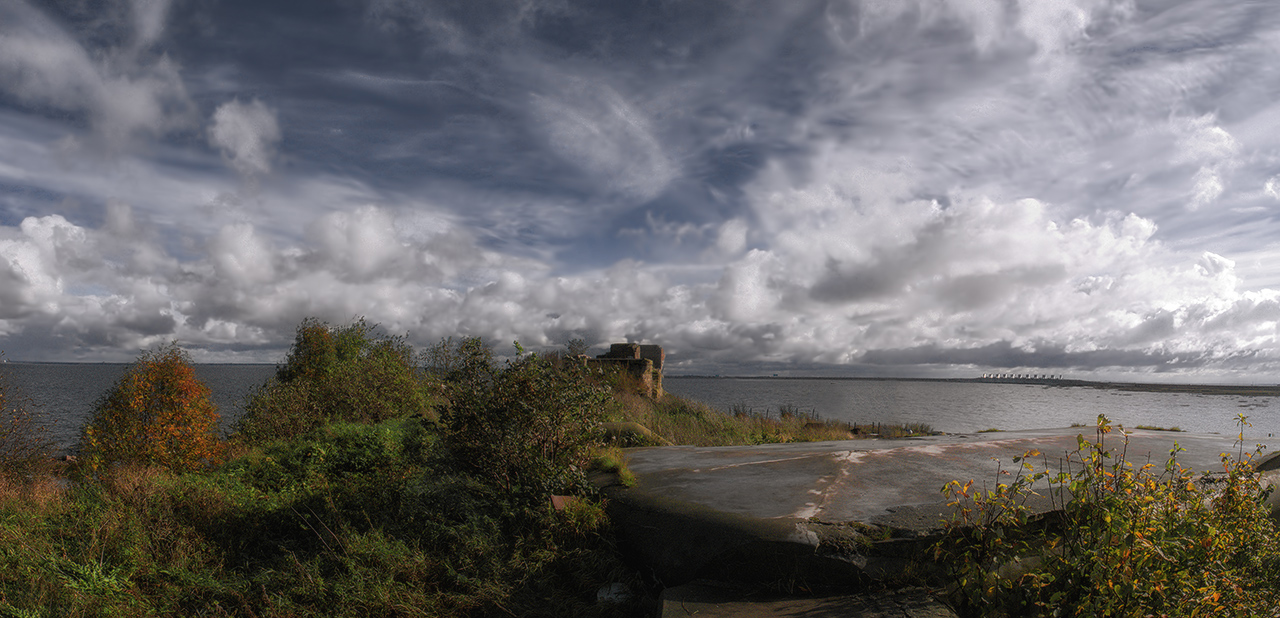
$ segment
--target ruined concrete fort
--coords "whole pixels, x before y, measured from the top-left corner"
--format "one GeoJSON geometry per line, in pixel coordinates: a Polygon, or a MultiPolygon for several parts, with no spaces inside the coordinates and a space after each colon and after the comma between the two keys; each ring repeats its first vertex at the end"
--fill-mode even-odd
{"type": "Polygon", "coordinates": [[[637,380],[640,392],[652,398],[657,398],[663,396],[662,379],[662,370],[665,354],[663,347],[656,345],[644,345],[633,343],[616,343],[611,345],[608,353],[592,358],[582,357],[585,364],[589,369],[601,371],[612,371],[625,372],[637,380]]]}

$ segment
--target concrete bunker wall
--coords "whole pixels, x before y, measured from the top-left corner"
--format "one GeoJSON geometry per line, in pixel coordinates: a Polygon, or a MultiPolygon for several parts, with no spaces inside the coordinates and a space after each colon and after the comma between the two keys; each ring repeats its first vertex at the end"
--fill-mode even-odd
{"type": "Polygon", "coordinates": [[[659,398],[664,394],[662,383],[662,369],[665,358],[665,353],[661,346],[630,343],[612,343],[608,352],[595,358],[583,358],[588,368],[604,371],[617,371],[629,373],[639,383],[641,392],[652,398],[659,398]]]}

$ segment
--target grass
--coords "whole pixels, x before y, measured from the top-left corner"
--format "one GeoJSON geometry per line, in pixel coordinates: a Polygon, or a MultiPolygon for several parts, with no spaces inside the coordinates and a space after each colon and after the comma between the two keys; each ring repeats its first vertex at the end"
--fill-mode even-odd
{"type": "Polygon", "coordinates": [[[927,424],[894,425],[890,424],[858,425],[820,418],[816,413],[788,405],[780,406],[776,414],[768,410],[758,413],[742,404],[731,406],[731,413],[727,414],[701,402],[669,394],[655,400],[634,393],[615,391],[613,404],[607,412],[608,420],[637,422],[676,445],[722,446],[857,439],[871,437],[904,437],[936,434],[927,424]]]}
{"type": "Polygon", "coordinates": [[[1004,430],[997,428],[986,428],[988,429],[983,429],[978,431],[977,433],[988,433],[1001,432],[1004,430]]]}
{"type": "Polygon", "coordinates": [[[1184,432],[1186,431],[1176,426],[1169,427],[1167,428],[1158,426],[1141,424],[1136,426],[1136,429],[1156,431],[1180,432],[1184,432]]]}
{"type": "Polygon", "coordinates": [[[590,470],[616,474],[620,483],[627,487],[634,487],[637,480],[633,472],[628,468],[621,448],[617,446],[604,446],[598,450],[589,467],[590,470]]]}

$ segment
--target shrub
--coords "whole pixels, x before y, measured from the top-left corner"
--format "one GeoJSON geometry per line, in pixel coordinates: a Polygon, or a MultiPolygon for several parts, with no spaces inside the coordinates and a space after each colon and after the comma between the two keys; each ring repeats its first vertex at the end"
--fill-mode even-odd
{"type": "Polygon", "coordinates": [[[85,466],[94,473],[116,464],[127,463],[161,467],[176,471],[195,469],[215,458],[220,448],[217,430],[219,417],[215,406],[210,399],[210,390],[196,376],[189,357],[175,342],[143,353],[96,405],[91,417],[83,429],[79,449],[85,466]]]}
{"type": "Polygon", "coordinates": [[[1067,456],[1067,469],[1051,475],[1046,458],[1043,471],[1029,462],[1034,452],[1014,460],[1020,467],[1009,482],[997,484],[994,490],[979,490],[971,484],[950,483],[946,489],[958,511],[937,551],[953,577],[956,606],[972,615],[1261,615],[1272,611],[1280,586],[1280,542],[1264,501],[1268,493],[1242,447],[1236,458],[1224,453],[1222,474],[1197,476],[1176,462],[1176,445],[1162,469],[1150,463],[1138,466],[1126,460],[1123,448],[1115,455],[1105,448],[1105,438],[1113,429],[1105,416],[1099,416],[1096,443],[1079,437],[1077,450],[1067,456]],[[1046,481],[1059,521],[1050,518],[1036,527],[1025,504],[1037,481],[1046,481]]]}
{"type": "Polygon", "coordinates": [[[298,327],[294,343],[288,355],[273,377],[252,395],[237,426],[237,435],[253,443],[287,438],[301,434],[330,421],[375,423],[395,417],[412,415],[433,416],[427,381],[416,365],[412,348],[402,337],[378,335],[374,326],[361,319],[347,326],[336,327],[309,317],[298,327]]]}
{"type": "Polygon", "coordinates": [[[50,460],[52,453],[52,444],[42,418],[35,410],[30,401],[11,383],[0,363],[0,476],[28,474],[46,465],[50,460]]]}
{"type": "Polygon", "coordinates": [[[493,366],[478,337],[461,341],[456,350],[462,369],[453,372],[449,390],[450,403],[445,419],[444,443],[462,465],[506,491],[537,500],[554,491],[560,491],[584,481],[583,471],[590,456],[590,449],[601,441],[598,428],[609,391],[586,381],[581,367],[568,363],[558,369],[538,354],[525,355],[500,370],[493,366]]]}

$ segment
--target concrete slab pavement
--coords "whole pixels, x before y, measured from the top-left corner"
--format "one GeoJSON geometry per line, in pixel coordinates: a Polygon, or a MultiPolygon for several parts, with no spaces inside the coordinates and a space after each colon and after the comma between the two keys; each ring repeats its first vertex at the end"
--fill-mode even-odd
{"type": "MultiPolygon", "coordinates": [[[[629,450],[626,455],[629,467],[638,479],[636,490],[753,518],[859,522],[925,532],[938,528],[947,511],[941,489],[951,480],[993,484],[1008,481],[998,474],[1001,469],[1017,471],[1012,459],[1034,449],[1042,454],[1033,463],[1058,471],[1058,462],[1078,447],[1078,435],[1095,441],[1093,428],[1065,428],[892,439],[876,439],[736,447],[662,447],[629,450]]],[[[1133,462],[1151,461],[1162,467],[1175,443],[1186,451],[1178,454],[1178,461],[1196,471],[1221,471],[1220,454],[1239,452],[1234,437],[1133,429],[1129,434],[1126,457],[1133,462]]],[[[1117,431],[1105,436],[1105,446],[1114,453],[1124,448],[1124,437],[1117,431]]],[[[1247,444],[1244,452],[1252,452],[1255,445],[1247,444]]]]}
{"type": "MultiPolygon", "coordinates": [[[[1000,469],[1017,470],[1012,458],[1033,450],[1043,453],[1033,463],[1057,471],[1060,460],[1078,447],[1078,436],[1096,440],[1094,428],[1065,428],[893,439],[876,439],[734,447],[657,447],[626,450],[628,464],[638,481],[634,488],[609,487],[610,512],[624,542],[651,567],[653,574],[668,587],[701,578],[723,581],[784,582],[785,586],[816,590],[903,578],[934,541],[950,511],[941,488],[951,480],[995,484],[1008,479],[997,475],[1000,469]]],[[[1147,430],[1130,431],[1127,446],[1118,430],[1105,437],[1105,447],[1114,452],[1125,450],[1128,461],[1163,465],[1175,443],[1183,449],[1177,460],[1197,472],[1222,471],[1221,454],[1240,452],[1233,437],[1147,430]]],[[[1039,511],[1050,510],[1049,499],[1028,504],[1039,511]]],[[[1262,458],[1266,465],[1280,468],[1280,459],[1262,458]]]]}

